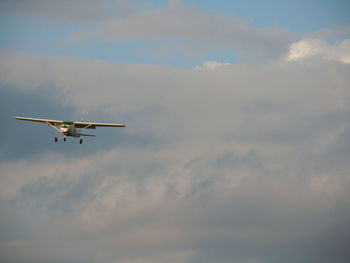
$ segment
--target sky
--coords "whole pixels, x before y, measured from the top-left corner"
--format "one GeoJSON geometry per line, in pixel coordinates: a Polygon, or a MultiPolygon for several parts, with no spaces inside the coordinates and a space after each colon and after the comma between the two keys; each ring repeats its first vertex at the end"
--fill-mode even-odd
{"type": "Polygon", "coordinates": [[[27,263],[262,263],[344,263],[350,261],[350,206],[350,1],[340,0],[277,1],[141,0],[64,1],[42,0],[1,0],[0,9],[0,262],[27,263]],[[99,128],[95,130],[96,138],[85,138],[82,144],[70,137],[66,142],[54,142],[57,131],[41,124],[14,120],[13,116],[120,123],[128,124],[126,128],[99,128]]]}

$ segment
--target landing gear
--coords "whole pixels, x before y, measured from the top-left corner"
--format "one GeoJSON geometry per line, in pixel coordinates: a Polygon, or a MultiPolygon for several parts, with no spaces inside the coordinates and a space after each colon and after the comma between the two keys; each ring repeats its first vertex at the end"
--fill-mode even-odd
{"type": "MultiPolygon", "coordinates": [[[[63,138],[63,141],[66,142],[67,141],[67,137],[58,137],[60,138],[55,137],[54,140],[56,143],[63,138]]],[[[79,139],[79,143],[82,144],[83,143],[83,139],[79,139]]]]}

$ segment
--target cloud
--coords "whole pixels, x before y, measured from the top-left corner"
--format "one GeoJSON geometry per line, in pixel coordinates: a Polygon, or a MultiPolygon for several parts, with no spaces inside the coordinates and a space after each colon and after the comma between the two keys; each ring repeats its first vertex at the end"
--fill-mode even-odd
{"type": "MultiPolygon", "coordinates": [[[[30,7],[26,2],[5,2],[6,11],[49,19],[55,23],[86,24],[98,22],[94,32],[71,34],[76,41],[84,42],[93,36],[105,41],[124,42],[134,39],[167,41],[175,39],[189,55],[215,47],[238,50],[243,58],[271,59],[275,63],[255,64],[233,64],[226,62],[208,61],[190,70],[150,65],[126,65],[98,60],[14,53],[0,54],[0,65],[1,135],[0,152],[0,261],[23,262],[110,262],[133,263],[162,262],[204,263],[215,262],[315,262],[326,261],[340,263],[349,262],[349,203],[350,111],[348,41],[330,42],[328,37],[345,33],[331,31],[320,32],[324,37],[307,38],[292,45],[290,32],[280,28],[254,28],[234,17],[207,12],[180,1],[170,1],[164,6],[155,10],[135,10],[129,1],[117,1],[112,9],[108,0],[97,7],[95,3],[74,1],[68,11],[66,5],[34,1],[30,7]],[[53,115],[74,120],[84,116],[87,120],[125,122],[129,127],[121,132],[113,130],[97,130],[98,137],[80,146],[73,142],[54,144],[48,128],[19,122],[12,119],[15,112],[49,118],[53,115]],[[304,60],[309,63],[289,63],[304,60]]],[[[165,48],[158,52],[170,52],[165,48]]]]}
{"type": "MultiPolygon", "coordinates": [[[[65,97],[59,89],[49,84],[44,87],[39,87],[38,89],[26,90],[23,94],[23,91],[12,85],[4,85],[0,84],[0,108],[2,113],[0,117],[0,121],[3,126],[8,128],[0,130],[0,136],[7,140],[0,140],[0,162],[4,162],[9,161],[14,158],[32,158],[43,153],[54,149],[59,150],[58,146],[51,148],[54,145],[48,145],[48,142],[52,142],[54,136],[57,136],[56,131],[52,129],[48,129],[47,125],[32,125],[35,123],[21,123],[13,119],[14,116],[33,116],[45,118],[49,116],[59,119],[73,119],[75,111],[74,106],[65,105],[60,102],[65,97]],[[12,147],[16,144],[21,144],[23,148],[12,147]],[[27,138],[41,138],[40,142],[27,138]]],[[[72,147],[69,152],[76,154],[76,147],[72,147]]],[[[67,151],[66,147],[60,150],[67,151]]]]}
{"type": "MultiPolygon", "coordinates": [[[[53,149],[52,153],[44,152],[31,159],[13,156],[10,161],[0,163],[1,185],[0,212],[1,232],[0,254],[3,260],[23,262],[71,261],[98,262],[233,262],[260,262],[283,261],[287,258],[296,261],[316,261],[320,258],[341,262],[349,259],[349,253],[344,244],[348,244],[349,213],[347,208],[349,197],[349,114],[350,110],[348,85],[350,78],[348,65],[323,60],[308,64],[280,62],[263,65],[249,64],[234,64],[218,67],[214,70],[187,70],[147,65],[125,65],[93,60],[64,57],[52,57],[18,54],[2,54],[0,61],[0,79],[3,86],[14,87],[19,94],[35,94],[45,87],[58,89],[63,96],[58,99],[61,104],[74,109],[73,115],[94,116],[102,122],[114,118],[128,124],[125,134],[127,142],[123,143],[114,135],[96,137],[96,144],[113,145],[96,151],[92,148],[72,155],[53,149]],[[146,139],[132,143],[146,133],[146,139]]],[[[23,149],[23,145],[14,142],[13,148],[23,149]]]]}
{"type": "Polygon", "coordinates": [[[204,11],[191,5],[186,4],[181,1],[169,1],[165,6],[150,12],[143,12],[130,17],[112,20],[96,31],[97,36],[106,41],[112,41],[121,42],[133,39],[153,40],[158,39],[162,40],[175,39],[179,39],[184,40],[193,46],[193,42],[199,46],[204,43],[209,47],[221,47],[237,49],[243,57],[266,57],[278,55],[283,52],[290,42],[291,38],[290,32],[284,29],[276,27],[256,29],[241,21],[233,16],[217,14],[204,11]]]}
{"type": "Polygon", "coordinates": [[[343,27],[333,28],[328,28],[305,34],[304,33],[304,38],[307,39],[320,39],[326,41],[340,41],[350,37],[350,26],[341,26],[343,27]]]}
{"type": "Polygon", "coordinates": [[[309,58],[316,57],[328,60],[332,60],[340,62],[346,64],[350,64],[350,40],[347,39],[335,44],[330,44],[325,41],[318,39],[304,39],[291,45],[288,53],[287,58],[286,56],[287,61],[301,61],[309,58]]]}
{"type": "Polygon", "coordinates": [[[68,26],[73,27],[75,31],[67,33],[66,39],[57,40],[55,45],[70,45],[74,44],[85,45],[90,42],[95,43],[123,43],[137,40],[145,45],[149,45],[154,49],[153,54],[164,55],[182,54],[188,57],[209,54],[213,50],[228,50],[235,52],[241,60],[273,60],[286,53],[293,38],[293,33],[284,28],[278,27],[255,28],[236,16],[209,12],[180,0],[170,0],[162,6],[156,9],[149,4],[137,5],[133,2],[126,0],[112,1],[106,0],[97,2],[76,0],[59,2],[53,1],[34,0],[29,4],[24,1],[1,1],[1,9],[4,14],[14,17],[21,15],[34,18],[48,26],[61,27],[65,32],[68,26]]]}
{"type": "Polygon", "coordinates": [[[0,2],[1,10],[1,14],[6,15],[21,15],[43,19],[51,25],[59,26],[76,24],[89,25],[92,23],[101,22],[113,18],[127,16],[139,11],[139,7],[136,7],[130,0],[118,0],[114,1],[104,0],[98,2],[89,0],[85,1],[77,0],[68,1],[66,0],[58,2],[51,0],[46,1],[44,0],[34,0],[30,2],[5,0],[0,2]]]}
{"type": "Polygon", "coordinates": [[[179,44],[171,49],[184,52],[186,55],[202,53],[214,48],[227,48],[235,50],[244,58],[254,59],[259,58],[269,59],[277,57],[284,53],[292,39],[292,33],[286,29],[278,27],[254,28],[245,22],[232,15],[224,15],[205,11],[193,5],[188,4],[181,0],[170,0],[164,5],[156,9],[150,4],[138,5],[128,0],[111,1],[107,0],[99,1],[83,1],[79,0],[58,2],[54,1],[34,0],[30,4],[24,1],[6,1],[0,2],[2,13],[8,15],[23,15],[36,18],[52,26],[81,25],[85,26],[85,30],[78,32],[71,32],[69,36],[70,40],[83,44],[90,39],[108,42],[124,42],[132,40],[155,41],[160,41],[158,49],[163,46],[168,46],[169,40],[176,40],[179,44]]]}

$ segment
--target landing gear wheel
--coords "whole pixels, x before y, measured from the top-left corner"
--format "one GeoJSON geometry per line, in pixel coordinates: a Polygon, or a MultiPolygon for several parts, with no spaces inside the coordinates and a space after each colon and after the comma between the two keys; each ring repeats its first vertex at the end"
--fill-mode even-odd
{"type": "Polygon", "coordinates": [[[64,142],[66,142],[66,137],[63,138],[64,142]]]}
{"type": "Polygon", "coordinates": [[[82,144],[83,140],[84,139],[80,139],[79,143],[82,144]]]}
{"type": "Polygon", "coordinates": [[[57,137],[55,137],[54,140],[56,143],[58,141],[57,137]]]}

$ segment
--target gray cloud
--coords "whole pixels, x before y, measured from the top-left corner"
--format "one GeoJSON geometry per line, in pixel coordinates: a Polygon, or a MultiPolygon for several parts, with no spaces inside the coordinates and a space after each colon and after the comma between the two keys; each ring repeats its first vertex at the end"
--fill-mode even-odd
{"type": "Polygon", "coordinates": [[[8,161],[13,158],[26,158],[33,157],[47,150],[49,146],[48,141],[53,142],[53,137],[57,135],[55,131],[51,131],[46,125],[33,125],[33,123],[21,123],[13,119],[14,116],[20,116],[24,115],[41,117],[45,118],[49,116],[55,116],[58,118],[70,118],[76,110],[72,107],[60,105],[59,101],[62,96],[59,91],[53,87],[40,88],[32,91],[24,92],[13,86],[0,85],[0,103],[1,112],[0,121],[5,129],[1,129],[0,136],[1,161],[8,161]],[[18,148],[13,145],[21,145],[24,147],[18,148]],[[39,140],[33,139],[38,138],[39,140]]]}
{"type": "Polygon", "coordinates": [[[199,49],[205,50],[209,48],[216,47],[230,48],[238,51],[242,57],[249,58],[260,58],[269,59],[277,57],[286,51],[292,39],[292,34],[286,29],[275,27],[256,29],[241,21],[237,18],[233,16],[220,16],[214,13],[207,12],[178,0],[170,1],[164,6],[152,12],[143,12],[136,15],[125,18],[112,20],[107,23],[93,35],[108,41],[122,42],[132,39],[157,40],[166,40],[173,39],[183,41],[182,45],[188,52],[193,54],[197,53],[199,49]]]}
{"type": "Polygon", "coordinates": [[[98,22],[102,22],[112,18],[127,16],[139,11],[139,7],[135,6],[130,0],[117,0],[113,1],[105,0],[99,1],[83,0],[59,1],[47,0],[49,1],[41,0],[24,1],[18,0],[5,0],[0,2],[1,14],[6,15],[22,15],[34,17],[44,20],[52,25],[63,25],[80,24],[87,25],[98,22]]]}
{"type": "MultiPolygon", "coordinates": [[[[15,55],[2,55],[0,62],[0,79],[3,85],[15,85],[20,93],[34,94],[50,83],[63,93],[60,103],[73,107],[75,115],[94,115],[99,118],[115,118],[128,124],[124,137],[128,142],[96,150],[91,149],[89,154],[67,155],[60,150],[38,155],[34,161],[18,156],[0,164],[1,177],[0,206],[1,234],[0,253],[4,261],[31,262],[141,262],[289,262],[346,262],[350,257],[345,245],[349,243],[349,168],[349,66],[327,61],[306,61],[302,63],[272,63],[264,66],[251,64],[229,65],[212,70],[183,70],[145,65],[122,65],[98,61],[67,58],[15,55]],[[132,140],[144,132],[146,139],[133,144],[132,140]]],[[[106,146],[112,135],[96,137],[96,142],[106,146]]],[[[14,142],[14,147],[21,149],[21,145],[14,142]]]]}
{"type": "Polygon", "coordinates": [[[52,26],[77,25],[85,26],[84,32],[75,32],[70,34],[69,38],[81,44],[90,39],[112,42],[121,42],[138,39],[145,41],[160,41],[158,47],[153,51],[157,54],[164,53],[180,52],[186,55],[194,55],[207,52],[213,48],[220,48],[231,49],[238,52],[241,59],[254,59],[273,60],[286,52],[293,38],[293,33],[286,29],[278,27],[255,28],[231,15],[224,16],[214,13],[208,12],[179,0],[172,0],[156,10],[150,5],[137,5],[131,1],[126,0],[112,1],[106,0],[97,2],[76,0],[72,1],[47,1],[39,0],[29,1],[2,1],[0,5],[3,14],[18,15],[24,15],[34,17],[52,26]],[[175,40],[178,44],[169,44],[169,40],[175,40]]]}
{"type": "MultiPolygon", "coordinates": [[[[71,140],[66,144],[54,143],[53,137],[60,135],[55,130],[44,124],[18,121],[13,119],[14,116],[31,116],[39,118],[47,118],[72,121],[82,119],[83,115],[77,114],[75,106],[63,102],[65,97],[60,89],[50,84],[46,84],[35,89],[24,91],[14,86],[0,85],[0,108],[2,113],[0,117],[0,121],[5,129],[1,129],[0,134],[0,162],[6,162],[15,159],[22,158],[35,160],[35,158],[46,152],[57,151],[65,153],[66,155],[87,154],[92,150],[104,149],[112,147],[117,144],[142,145],[146,145],[154,142],[149,134],[142,134],[136,138],[132,135],[127,135],[121,130],[109,130],[97,129],[92,133],[105,138],[102,143],[98,143],[93,139],[86,139],[86,142],[91,142],[81,147],[76,147],[78,141],[71,140]],[[14,147],[14,145],[23,145],[20,147],[14,147]]],[[[107,113],[102,110],[98,110],[89,115],[91,121],[112,118],[111,114],[107,113]]]]}

